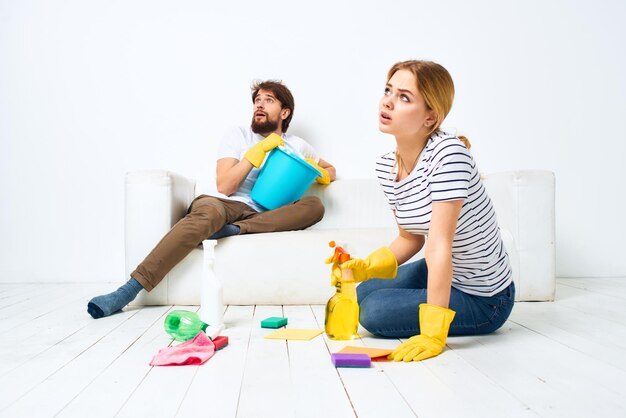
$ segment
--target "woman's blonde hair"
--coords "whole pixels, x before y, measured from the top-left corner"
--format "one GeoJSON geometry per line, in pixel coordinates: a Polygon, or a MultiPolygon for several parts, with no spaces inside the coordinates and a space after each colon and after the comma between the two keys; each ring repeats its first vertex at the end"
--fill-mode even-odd
{"type": "MultiPolygon", "coordinates": [[[[441,65],[431,61],[415,60],[409,60],[394,64],[388,72],[387,81],[389,81],[396,72],[400,70],[406,70],[411,72],[414,76],[416,80],[418,90],[423,97],[429,109],[434,111],[437,116],[437,120],[433,126],[430,133],[437,131],[440,127],[443,121],[450,111],[453,103],[455,92],[453,80],[448,71],[441,65]]],[[[468,149],[472,146],[469,141],[465,136],[459,135],[458,137],[465,145],[468,149]]]]}

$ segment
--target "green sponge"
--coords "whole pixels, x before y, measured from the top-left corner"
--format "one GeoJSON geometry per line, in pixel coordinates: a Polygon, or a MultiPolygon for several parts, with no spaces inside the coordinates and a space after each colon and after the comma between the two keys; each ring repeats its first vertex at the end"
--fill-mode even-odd
{"type": "Polygon", "coordinates": [[[279,328],[283,326],[287,325],[288,319],[283,317],[270,317],[261,321],[261,327],[264,328],[279,328]]]}

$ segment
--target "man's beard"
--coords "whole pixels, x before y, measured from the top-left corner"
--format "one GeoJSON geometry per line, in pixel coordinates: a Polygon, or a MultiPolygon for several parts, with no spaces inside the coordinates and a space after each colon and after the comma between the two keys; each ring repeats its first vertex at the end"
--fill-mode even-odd
{"type": "Polygon", "coordinates": [[[269,133],[273,132],[277,130],[279,125],[278,121],[269,119],[268,115],[265,117],[265,121],[261,122],[256,122],[255,118],[253,115],[251,126],[252,132],[259,134],[269,133]]]}

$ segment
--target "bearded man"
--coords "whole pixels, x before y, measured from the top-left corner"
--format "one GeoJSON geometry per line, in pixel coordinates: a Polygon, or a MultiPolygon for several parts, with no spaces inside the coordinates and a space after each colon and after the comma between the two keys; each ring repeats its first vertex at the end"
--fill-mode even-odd
{"type": "Polygon", "coordinates": [[[315,180],[322,184],[328,184],[336,179],[336,170],[332,165],[319,157],[313,147],[301,138],[286,133],[294,112],[295,103],[291,92],[282,82],[270,80],[253,83],[252,88],[253,116],[250,126],[234,128],[225,134],[219,146],[217,157],[217,190],[223,197],[202,195],[195,198],[188,209],[186,216],[177,223],[172,228],[131,274],[128,282],[112,293],[95,297],[88,302],[87,312],[94,318],[102,318],[119,311],[134,299],[141,290],[152,291],[170,270],[206,239],[217,239],[232,235],[295,230],[304,229],[320,221],[324,213],[324,208],[318,197],[309,196],[274,210],[267,210],[253,201],[250,195],[267,152],[286,143],[289,147],[323,174],[315,180]]]}

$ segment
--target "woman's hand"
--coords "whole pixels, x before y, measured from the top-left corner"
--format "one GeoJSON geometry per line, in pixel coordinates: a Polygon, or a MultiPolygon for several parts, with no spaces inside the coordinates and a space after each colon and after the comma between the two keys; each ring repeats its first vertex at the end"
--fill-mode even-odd
{"type": "Polygon", "coordinates": [[[420,334],[410,338],[395,349],[388,357],[390,360],[407,362],[414,361],[419,361],[439,355],[442,352],[445,345],[450,325],[455,315],[455,311],[435,305],[427,304],[420,304],[419,314],[420,330],[420,334]]]}
{"type": "Polygon", "coordinates": [[[352,270],[354,281],[361,282],[372,278],[391,279],[396,277],[398,265],[396,257],[392,251],[387,247],[381,247],[372,253],[364,259],[360,259],[356,258],[348,260],[341,264],[341,269],[352,270]]]}

